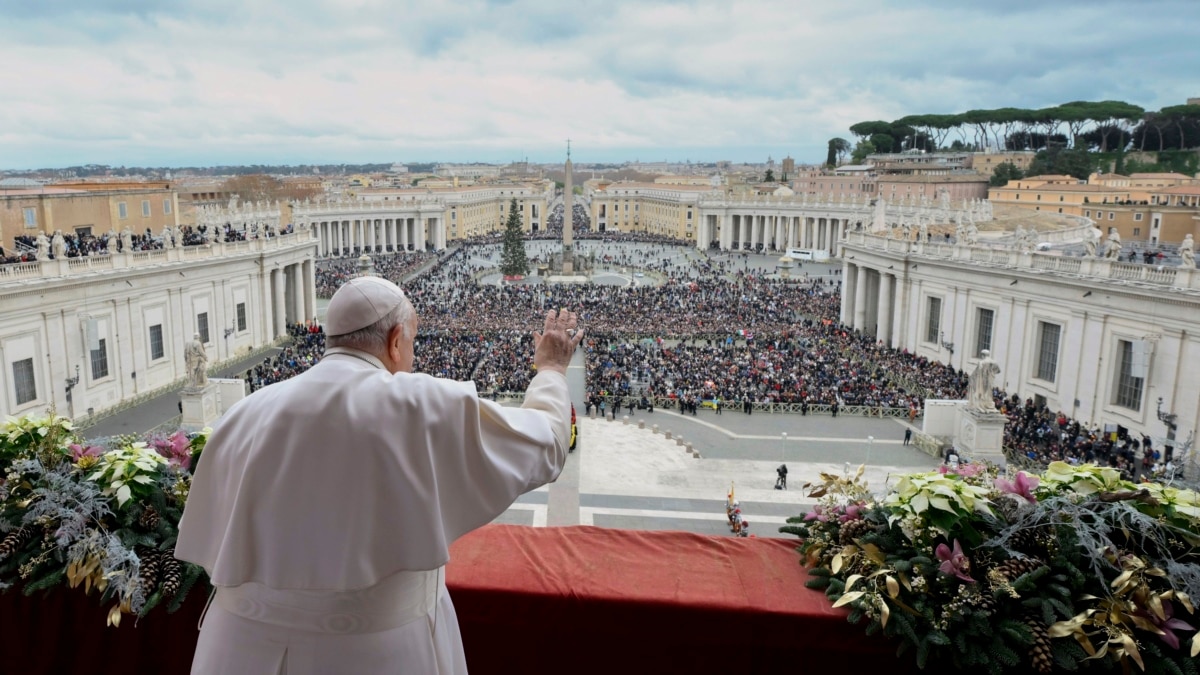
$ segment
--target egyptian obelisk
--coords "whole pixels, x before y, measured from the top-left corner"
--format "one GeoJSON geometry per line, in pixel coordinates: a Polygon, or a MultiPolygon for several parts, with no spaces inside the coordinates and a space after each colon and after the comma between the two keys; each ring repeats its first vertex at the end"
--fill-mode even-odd
{"type": "Polygon", "coordinates": [[[567,145],[567,158],[564,167],[565,175],[563,204],[564,202],[562,242],[562,274],[567,277],[574,274],[573,265],[573,165],[570,158],[570,142],[568,138],[567,145]]]}

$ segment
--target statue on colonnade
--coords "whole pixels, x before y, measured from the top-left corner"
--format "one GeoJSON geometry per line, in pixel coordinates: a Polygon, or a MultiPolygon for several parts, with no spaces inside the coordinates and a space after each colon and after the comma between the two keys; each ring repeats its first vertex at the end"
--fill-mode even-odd
{"type": "Polygon", "coordinates": [[[989,350],[983,350],[981,354],[982,358],[968,378],[968,398],[967,405],[969,409],[984,412],[992,412],[996,411],[993,394],[993,387],[994,377],[1000,373],[1000,369],[996,361],[991,358],[989,350]]]}

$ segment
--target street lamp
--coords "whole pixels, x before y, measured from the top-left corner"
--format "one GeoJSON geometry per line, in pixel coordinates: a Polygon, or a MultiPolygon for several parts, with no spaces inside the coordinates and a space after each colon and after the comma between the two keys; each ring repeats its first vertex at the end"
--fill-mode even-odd
{"type": "Polygon", "coordinates": [[[80,380],[80,368],[78,364],[75,367],[75,376],[73,377],[68,376],[65,381],[65,387],[66,401],[71,404],[72,401],[72,391],[75,386],[77,386],[80,380]]]}
{"type": "Polygon", "coordinates": [[[870,464],[871,457],[873,446],[874,436],[867,436],[868,446],[868,450],[867,455],[866,464],[870,464]]]}
{"type": "Polygon", "coordinates": [[[1157,398],[1157,418],[1167,426],[1167,434],[1165,443],[1164,458],[1166,462],[1172,461],[1176,431],[1177,429],[1176,414],[1163,411],[1163,397],[1157,398]]]}

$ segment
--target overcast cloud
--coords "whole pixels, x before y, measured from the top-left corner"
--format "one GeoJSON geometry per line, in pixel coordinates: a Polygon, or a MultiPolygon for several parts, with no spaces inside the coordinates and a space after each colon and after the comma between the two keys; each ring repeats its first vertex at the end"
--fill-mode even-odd
{"type": "Polygon", "coordinates": [[[823,161],[826,141],[857,121],[1005,106],[1042,107],[1074,100],[1124,100],[1153,110],[1200,96],[1200,16],[1196,0],[1081,1],[845,0],[664,1],[658,0],[428,0],[418,3],[377,0],[40,0],[0,0],[0,169],[31,168],[88,163],[153,166],[270,163],[558,160],[569,136],[578,162],[626,160],[758,161],[790,154],[802,162],[823,161]]]}

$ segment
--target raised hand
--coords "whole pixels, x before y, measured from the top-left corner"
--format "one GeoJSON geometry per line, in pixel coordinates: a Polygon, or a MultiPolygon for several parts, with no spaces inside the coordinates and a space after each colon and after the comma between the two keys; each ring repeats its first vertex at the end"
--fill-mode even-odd
{"type": "Polygon", "coordinates": [[[560,311],[551,310],[547,312],[543,329],[533,333],[535,346],[534,363],[538,370],[552,370],[564,373],[576,348],[583,338],[583,331],[577,328],[577,315],[564,309],[560,311]]]}

